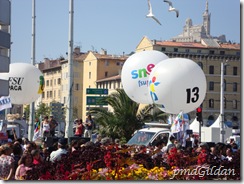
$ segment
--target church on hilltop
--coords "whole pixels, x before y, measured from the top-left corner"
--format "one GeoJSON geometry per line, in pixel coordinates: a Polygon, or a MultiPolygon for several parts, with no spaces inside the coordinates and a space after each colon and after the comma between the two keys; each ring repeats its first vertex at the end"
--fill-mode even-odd
{"type": "Polygon", "coordinates": [[[188,18],[187,17],[185,25],[183,28],[183,33],[175,37],[171,38],[171,41],[180,42],[201,42],[201,40],[203,40],[208,43],[213,45],[213,47],[216,43],[226,43],[226,39],[225,35],[223,35],[216,37],[211,36],[210,32],[211,14],[208,10],[208,1],[206,1],[206,6],[205,10],[203,14],[203,23],[200,25],[193,25],[192,19],[188,18]]]}

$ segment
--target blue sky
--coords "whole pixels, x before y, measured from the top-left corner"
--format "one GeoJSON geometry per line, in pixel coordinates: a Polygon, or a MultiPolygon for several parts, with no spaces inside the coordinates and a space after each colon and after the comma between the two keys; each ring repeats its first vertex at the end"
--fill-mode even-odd
{"type": "MultiPolygon", "coordinates": [[[[174,12],[168,12],[168,5],[161,0],[151,0],[153,11],[155,15],[163,25],[161,26],[151,19],[145,18],[148,11],[147,0],[74,0],[74,46],[80,46],[82,51],[97,50],[99,53],[102,47],[107,50],[108,54],[112,54],[119,55],[124,53],[127,54],[135,50],[135,49],[144,35],[150,39],[167,40],[182,33],[185,22],[187,18],[191,18],[194,25],[198,25],[202,24],[202,15],[205,10],[206,0],[172,0],[173,4],[180,12],[179,18],[176,17],[174,12]]],[[[36,62],[40,62],[46,57],[51,59],[55,59],[61,56],[65,57],[68,50],[69,10],[69,0],[36,0],[36,62]]],[[[11,47],[11,63],[22,62],[31,62],[32,28],[32,0],[12,0],[12,6],[11,19],[12,23],[11,30],[11,38],[13,43],[11,47]]],[[[240,1],[236,0],[208,0],[209,4],[209,11],[211,14],[211,36],[227,35],[225,39],[240,43],[240,1]]]]}

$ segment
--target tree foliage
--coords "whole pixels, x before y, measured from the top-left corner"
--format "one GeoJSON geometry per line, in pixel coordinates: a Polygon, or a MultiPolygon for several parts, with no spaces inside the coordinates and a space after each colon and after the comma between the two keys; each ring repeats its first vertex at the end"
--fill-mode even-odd
{"type": "Polygon", "coordinates": [[[117,89],[114,93],[110,94],[105,100],[108,104],[114,110],[110,112],[103,108],[91,108],[90,113],[94,114],[94,119],[96,123],[99,127],[99,133],[103,136],[107,136],[113,138],[113,139],[118,138],[124,138],[128,141],[131,137],[135,130],[141,129],[145,121],[150,121],[157,120],[161,115],[161,119],[165,119],[166,115],[162,112],[156,112],[152,113],[153,109],[156,108],[154,105],[149,105],[139,111],[139,103],[132,101],[127,95],[123,89],[117,89]]]}

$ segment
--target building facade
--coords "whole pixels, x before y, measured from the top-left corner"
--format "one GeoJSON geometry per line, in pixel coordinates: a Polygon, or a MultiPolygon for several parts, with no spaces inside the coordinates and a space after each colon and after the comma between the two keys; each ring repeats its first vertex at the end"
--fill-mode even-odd
{"type": "MultiPolygon", "coordinates": [[[[160,51],[164,53],[170,58],[187,58],[192,60],[196,62],[202,69],[206,77],[207,83],[207,89],[206,96],[202,104],[204,124],[208,125],[212,123],[217,119],[220,112],[220,96],[221,68],[221,63],[225,62],[229,63],[224,67],[224,107],[225,121],[233,122],[234,127],[235,126],[239,125],[241,117],[241,71],[240,48],[240,44],[222,43],[218,43],[214,42],[218,45],[214,47],[212,44],[208,45],[209,42],[204,42],[204,39],[201,43],[191,42],[160,41],[152,40],[148,39],[147,37],[143,37],[143,38],[136,48],[136,52],[147,50],[155,50],[160,51]]],[[[191,117],[195,117],[196,111],[189,113],[191,117]]]]}

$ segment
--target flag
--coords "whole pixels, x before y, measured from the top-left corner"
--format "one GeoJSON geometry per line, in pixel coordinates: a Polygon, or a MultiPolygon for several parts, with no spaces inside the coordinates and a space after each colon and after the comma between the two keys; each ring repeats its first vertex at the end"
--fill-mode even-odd
{"type": "Polygon", "coordinates": [[[180,112],[176,117],[173,122],[173,123],[171,127],[171,131],[172,133],[177,132],[179,132],[181,127],[182,120],[182,116],[183,112],[180,112]]]}
{"type": "Polygon", "coordinates": [[[34,132],[33,141],[34,141],[41,137],[42,136],[41,131],[41,118],[38,118],[40,119],[36,119],[38,120],[35,124],[34,132]]]}
{"type": "Polygon", "coordinates": [[[4,110],[5,109],[12,108],[12,106],[10,96],[2,96],[0,99],[0,111],[4,110]]]}
{"type": "Polygon", "coordinates": [[[173,122],[173,116],[174,115],[170,114],[167,120],[167,122],[170,126],[173,122]]]}
{"type": "Polygon", "coordinates": [[[44,77],[42,76],[39,77],[40,80],[39,85],[38,94],[42,94],[44,90],[44,77]]]}

